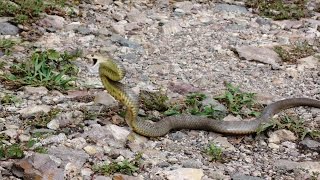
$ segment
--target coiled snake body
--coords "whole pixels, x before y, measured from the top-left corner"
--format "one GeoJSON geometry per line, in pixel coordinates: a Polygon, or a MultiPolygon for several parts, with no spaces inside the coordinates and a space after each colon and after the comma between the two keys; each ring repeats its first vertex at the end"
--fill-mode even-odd
{"type": "Polygon", "coordinates": [[[99,65],[99,74],[102,82],[106,90],[116,99],[122,103],[127,107],[126,121],[133,131],[141,135],[149,137],[154,137],[163,136],[173,129],[193,129],[213,131],[226,134],[246,134],[255,133],[258,127],[263,123],[270,121],[273,115],[285,109],[300,106],[308,106],[320,108],[320,101],[307,98],[292,98],[278,101],[268,105],[263,111],[260,117],[251,121],[219,121],[203,117],[190,115],[169,116],[155,123],[150,122],[140,119],[138,115],[139,108],[137,95],[129,88],[123,84],[119,82],[125,75],[126,73],[125,69],[121,63],[111,59],[101,56],[93,56],[92,58],[98,61],[99,65]]]}

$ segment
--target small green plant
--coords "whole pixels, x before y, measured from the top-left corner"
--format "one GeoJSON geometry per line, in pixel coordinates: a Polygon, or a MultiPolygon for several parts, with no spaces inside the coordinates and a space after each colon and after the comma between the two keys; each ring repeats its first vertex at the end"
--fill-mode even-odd
{"type": "Polygon", "coordinates": [[[78,68],[70,62],[74,57],[65,52],[61,54],[54,50],[51,49],[46,51],[33,53],[31,59],[25,62],[11,66],[10,70],[11,74],[7,74],[1,77],[6,80],[14,82],[17,85],[24,86],[22,85],[40,86],[44,86],[50,89],[55,89],[62,90],[71,88],[73,86],[70,83],[76,79],[74,76],[78,73],[78,68]]]}
{"type": "Polygon", "coordinates": [[[20,102],[22,100],[18,98],[18,97],[11,94],[5,94],[1,99],[1,101],[0,99],[1,104],[6,105],[16,104],[20,102]]]}
{"type": "Polygon", "coordinates": [[[11,53],[11,49],[16,43],[16,42],[10,39],[6,39],[2,38],[1,40],[0,38],[0,50],[3,51],[5,55],[10,55],[11,53]]]}
{"type": "Polygon", "coordinates": [[[205,150],[206,154],[210,156],[211,157],[211,161],[218,161],[222,159],[222,155],[223,151],[221,147],[216,145],[217,144],[212,144],[214,143],[210,144],[209,144],[207,148],[205,150]]]}
{"type": "Polygon", "coordinates": [[[120,162],[113,162],[101,165],[102,166],[95,166],[94,168],[95,172],[100,173],[107,176],[107,175],[111,175],[115,173],[121,173],[129,175],[131,175],[139,170],[139,167],[141,163],[142,154],[140,153],[138,153],[133,160],[129,161],[130,160],[126,159],[120,162]]]}
{"type": "Polygon", "coordinates": [[[215,109],[215,107],[211,105],[204,105],[203,106],[202,101],[206,99],[207,97],[205,94],[201,93],[192,93],[188,95],[187,94],[186,98],[183,103],[177,104],[175,104],[169,107],[164,113],[164,115],[169,116],[180,114],[181,114],[186,111],[187,112],[193,115],[204,116],[211,118],[220,118],[221,116],[221,114],[219,110],[215,109]]]}
{"type": "Polygon", "coordinates": [[[0,159],[6,159],[15,158],[13,159],[19,158],[23,158],[24,156],[23,149],[20,144],[15,144],[9,145],[1,144],[0,147],[0,159]]]}
{"type": "Polygon", "coordinates": [[[252,116],[257,116],[260,114],[254,110],[253,110],[256,104],[254,99],[255,97],[255,93],[249,93],[240,91],[239,87],[236,87],[229,83],[226,84],[227,89],[224,94],[215,98],[216,99],[221,102],[225,104],[230,112],[235,115],[249,116],[254,115],[252,116]],[[248,113],[246,113],[241,111],[244,107],[248,108],[252,111],[248,113]]]}
{"type": "Polygon", "coordinates": [[[41,112],[36,114],[36,115],[25,121],[27,125],[31,126],[40,127],[46,127],[47,124],[61,112],[61,110],[56,108],[55,108],[46,113],[41,112]]]}
{"type": "Polygon", "coordinates": [[[247,6],[254,9],[254,11],[255,11],[261,15],[264,16],[271,18],[275,20],[294,19],[298,19],[310,16],[310,13],[306,6],[307,0],[294,0],[290,1],[276,0],[250,0],[246,1],[246,6],[247,6]]]}
{"type": "Polygon", "coordinates": [[[26,148],[34,151],[38,153],[45,154],[49,151],[44,147],[40,146],[33,148],[33,147],[38,141],[38,139],[33,139],[35,138],[31,139],[30,139],[25,146],[26,148]]]}
{"type": "Polygon", "coordinates": [[[318,130],[312,130],[308,128],[304,120],[301,119],[296,117],[282,116],[281,117],[277,119],[273,119],[273,120],[267,123],[263,124],[258,128],[257,133],[258,134],[259,134],[268,130],[273,129],[273,130],[280,129],[287,129],[291,131],[297,135],[302,141],[308,134],[311,138],[318,139],[320,138],[320,131],[318,130]]]}
{"type": "Polygon", "coordinates": [[[316,53],[316,49],[315,51],[311,45],[310,45],[305,41],[303,42],[298,42],[289,46],[276,46],[274,47],[274,51],[279,55],[281,59],[285,62],[295,63],[298,59],[310,56],[316,53]]]}
{"type": "Polygon", "coordinates": [[[145,91],[141,91],[140,94],[140,99],[141,103],[145,106],[146,109],[150,110],[154,110],[163,111],[168,109],[168,106],[166,102],[168,99],[167,95],[162,91],[155,92],[145,91]]]}
{"type": "Polygon", "coordinates": [[[51,1],[39,0],[15,0],[14,2],[7,0],[0,0],[0,16],[10,16],[14,17],[14,22],[23,24],[28,23],[30,23],[36,20],[40,17],[41,13],[55,14],[64,15],[66,14],[63,9],[66,5],[71,5],[72,3],[71,1],[70,3],[66,0],[55,0],[51,1]]]}

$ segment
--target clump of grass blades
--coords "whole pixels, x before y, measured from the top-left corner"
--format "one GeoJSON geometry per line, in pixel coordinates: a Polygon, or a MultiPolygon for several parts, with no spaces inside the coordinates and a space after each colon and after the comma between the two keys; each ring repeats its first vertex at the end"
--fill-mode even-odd
{"type": "Polygon", "coordinates": [[[46,51],[33,53],[29,60],[20,64],[16,64],[11,66],[10,70],[11,74],[7,74],[1,77],[6,80],[14,82],[16,86],[17,85],[24,86],[22,85],[40,86],[44,86],[50,89],[54,89],[63,90],[71,88],[72,86],[71,82],[76,80],[75,76],[78,72],[78,68],[70,62],[72,60],[80,55],[78,54],[72,55],[66,52],[61,54],[54,50],[48,50],[46,51]]]}

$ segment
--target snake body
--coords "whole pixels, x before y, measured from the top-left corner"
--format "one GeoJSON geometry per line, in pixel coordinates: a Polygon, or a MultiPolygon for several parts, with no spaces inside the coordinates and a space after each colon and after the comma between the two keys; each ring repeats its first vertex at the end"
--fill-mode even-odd
{"type": "Polygon", "coordinates": [[[285,109],[300,106],[307,106],[320,108],[320,101],[318,100],[306,98],[293,98],[282,100],[269,104],[263,111],[260,117],[250,121],[219,121],[203,117],[190,115],[169,116],[157,122],[151,122],[138,118],[139,105],[138,97],[130,88],[119,82],[125,76],[126,72],[124,67],[121,63],[103,56],[93,56],[93,58],[99,62],[99,74],[102,82],[106,90],[117,100],[124,104],[127,108],[126,121],[133,131],[141,135],[149,137],[156,137],[166,135],[170,130],[177,129],[192,129],[213,131],[225,134],[233,134],[237,135],[255,133],[258,127],[263,123],[269,122],[273,115],[285,109]]]}

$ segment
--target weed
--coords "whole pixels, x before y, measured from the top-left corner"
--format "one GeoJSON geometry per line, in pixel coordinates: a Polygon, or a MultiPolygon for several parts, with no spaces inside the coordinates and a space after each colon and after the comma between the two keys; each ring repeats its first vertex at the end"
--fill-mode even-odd
{"type": "Polygon", "coordinates": [[[169,108],[169,109],[164,112],[164,115],[169,116],[180,114],[181,114],[181,109],[183,109],[179,106],[181,105],[174,105],[170,107],[169,108]]]}
{"type": "Polygon", "coordinates": [[[56,108],[51,110],[47,113],[43,113],[43,112],[37,114],[33,117],[31,118],[33,119],[28,119],[26,122],[27,125],[29,125],[37,127],[46,127],[47,124],[61,112],[61,110],[56,108]]]}
{"type": "Polygon", "coordinates": [[[120,162],[113,162],[101,165],[102,166],[95,166],[94,168],[95,172],[97,172],[107,176],[115,173],[121,173],[129,175],[131,175],[139,170],[139,167],[141,163],[141,159],[142,157],[141,153],[138,153],[133,160],[129,161],[130,160],[126,159],[120,162]]]}
{"type": "Polygon", "coordinates": [[[28,150],[29,149],[33,150],[38,153],[45,154],[46,154],[48,150],[44,147],[40,146],[34,147],[33,149],[33,147],[38,141],[38,139],[30,139],[25,146],[28,150]]]}
{"type": "Polygon", "coordinates": [[[311,14],[310,13],[306,7],[307,0],[294,0],[290,1],[276,0],[248,0],[246,3],[247,6],[252,8],[261,15],[264,16],[269,17],[275,20],[294,19],[298,19],[302,18],[307,17],[311,14]]]}
{"type": "Polygon", "coordinates": [[[17,158],[23,158],[24,156],[23,150],[21,146],[18,144],[14,144],[10,145],[6,145],[8,146],[2,145],[0,145],[0,159],[17,158]]]}
{"type": "Polygon", "coordinates": [[[222,159],[222,152],[223,152],[221,147],[214,144],[210,144],[205,150],[206,154],[210,156],[211,157],[211,161],[218,161],[222,159]]]}
{"type": "Polygon", "coordinates": [[[2,38],[1,40],[0,38],[0,50],[3,51],[5,55],[10,55],[11,53],[11,49],[16,43],[16,42],[10,39],[6,39],[2,38]]]}
{"type": "Polygon", "coordinates": [[[316,51],[311,47],[313,46],[309,45],[306,41],[302,42],[298,42],[289,46],[276,46],[274,47],[274,51],[278,54],[283,61],[286,62],[294,63],[299,59],[310,56],[316,53],[316,51]]]}
{"type": "Polygon", "coordinates": [[[215,98],[216,99],[221,102],[227,105],[228,111],[235,115],[250,116],[257,116],[260,114],[259,113],[253,110],[255,105],[256,105],[254,101],[255,95],[255,93],[249,93],[240,91],[239,87],[236,87],[229,83],[226,84],[227,89],[224,94],[215,98]],[[249,113],[243,112],[242,111],[243,107],[251,109],[249,113]]]}
{"type": "Polygon", "coordinates": [[[22,85],[40,86],[44,86],[50,89],[56,89],[61,90],[68,89],[72,86],[71,82],[75,80],[75,77],[73,77],[78,71],[77,67],[71,63],[71,57],[74,57],[65,52],[61,54],[56,51],[51,49],[46,51],[33,53],[31,59],[26,62],[19,64],[12,65],[10,69],[11,74],[7,74],[3,77],[5,80],[12,81],[17,85],[24,86],[22,85]],[[67,76],[71,76],[70,78],[67,76]]]}
{"type": "Polygon", "coordinates": [[[52,1],[36,0],[15,0],[14,2],[6,0],[0,0],[0,16],[10,16],[14,17],[14,22],[23,24],[32,22],[40,17],[41,13],[48,12],[46,13],[52,14],[50,13],[63,15],[66,13],[62,10],[60,10],[68,4],[71,4],[66,0],[56,0],[52,1]]]}
{"type": "Polygon", "coordinates": [[[183,103],[175,104],[171,105],[164,113],[164,115],[169,116],[180,114],[187,112],[193,115],[203,116],[211,118],[220,118],[222,114],[221,115],[221,111],[217,110],[214,106],[210,105],[204,105],[203,106],[202,101],[206,99],[207,97],[205,94],[201,93],[192,93],[188,95],[187,94],[186,98],[183,103]]]}
{"type": "Polygon", "coordinates": [[[140,94],[140,99],[142,103],[143,105],[144,103],[145,108],[149,110],[154,110],[163,111],[168,109],[168,106],[166,102],[167,102],[168,98],[166,94],[162,91],[155,92],[145,91],[141,91],[140,94]]]}
{"type": "Polygon", "coordinates": [[[0,99],[1,104],[6,105],[16,104],[22,101],[21,100],[21,99],[16,96],[9,94],[5,94],[1,99],[1,101],[0,99]]]}
{"type": "Polygon", "coordinates": [[[296,117],[283,116],[278,119],[274,119],[271,121],[260,126],[257,131],[257,134],[259,134],[268,130],[273,129],[273,130],[278,129],[287,129],[293,132],[302,140],[308,135],[312,138],[316,139],[319,138],[320,138],[320,131],[318,130],[310,130],[307,126],[304,120],[301,119],[296,117]]]}

